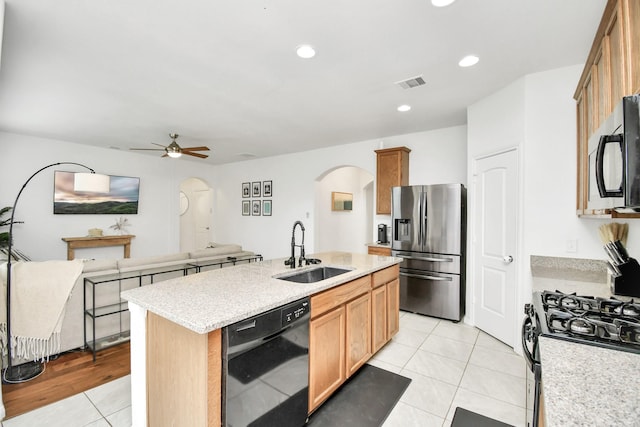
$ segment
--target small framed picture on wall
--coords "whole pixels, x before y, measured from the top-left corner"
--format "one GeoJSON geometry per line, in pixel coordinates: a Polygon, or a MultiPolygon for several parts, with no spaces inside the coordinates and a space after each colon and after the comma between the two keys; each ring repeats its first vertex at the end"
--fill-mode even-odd
{"type": "Polygon", "coordinates": [[[272,197],[272,181],[263,181],[263,197],[272,197]]]}
{"type": "Polygon", "coordinates": [[[244,182],[246,183],[242,183],[242,197],[245,198],[249,198],[251,195],[251,190],[250,185],[252,185],[248,182],[244,182]]]}
{"type": "Polygon", "coordinates": [[[252,197],[261,197],[261,182],[259,181],[257,182],[252,182],[252,197]]]}
{"type": "Polygon", "coordinates": [[[272,214],[272,201],[270,200],[263,200],[263,216],[271,216],[272,214]]]}
{"type": "Polygon", "coordinates": [[[244,201],[242,201],[242,215],[245,216],[250,216],[251,212],[251,208],[249,199],[244,201]]]}
{"type": "Polygon", "coordinates": [[[260,216],[261,214],[261,201],[259,200],[253,200],[252,203],[252,215],[255,216],[260,216]]]}

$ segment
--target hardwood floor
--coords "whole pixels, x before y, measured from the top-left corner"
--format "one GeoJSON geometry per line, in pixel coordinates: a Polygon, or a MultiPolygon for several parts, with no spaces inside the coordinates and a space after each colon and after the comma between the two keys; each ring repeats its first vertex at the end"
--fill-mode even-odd
{"type": "Polygon", "coordinates": [[[45,372],[38,377],[25,383],[15,384],[2,384],[3,399],[6,411],[6,418],[11,418],[82,392],[124,376],[130,374],[130,347],[129,342],[100,351],[97,355],[96,361],[94,364],[92,353],[88,351],[80,351],[67,353],[52,361],[45,364],[45,372]]]}

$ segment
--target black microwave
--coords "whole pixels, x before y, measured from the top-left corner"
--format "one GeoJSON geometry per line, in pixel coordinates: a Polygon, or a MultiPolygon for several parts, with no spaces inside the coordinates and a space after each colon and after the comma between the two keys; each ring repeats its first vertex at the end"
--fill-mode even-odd
{"type": "Polygon", "coordinates": [[[587,209],[597,211],[607,209],[611,209],[622,212],[640,212],[640,95],[625,96],[618,104],[611,115],[605,120],[597,131],[588,140],[589,163],[589,176],[587,209]]]}

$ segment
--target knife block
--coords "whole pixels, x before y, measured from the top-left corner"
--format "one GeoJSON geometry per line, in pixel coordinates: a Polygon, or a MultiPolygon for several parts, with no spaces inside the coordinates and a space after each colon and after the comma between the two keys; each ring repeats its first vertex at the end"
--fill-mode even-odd
{"type": "Polygon", "coordinates": [[[621,275],[613,278],[612,289],[615,295],[619,295],[635,297],[640,297],[640,264],[633,258],[629,258],[627,262],[618,265],[617,267],[620,271],[621,275]]]}

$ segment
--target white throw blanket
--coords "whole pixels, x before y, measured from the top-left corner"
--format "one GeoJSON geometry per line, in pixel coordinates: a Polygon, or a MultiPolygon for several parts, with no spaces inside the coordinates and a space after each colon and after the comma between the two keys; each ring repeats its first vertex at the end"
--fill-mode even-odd
{"type": "MultiPolygon", "coordinates": [[[[84,266],[81,260],[68,261],[20,262],[12,263],[11,307],[12,353],[14,357],[33,360],[48,360],[48,354],[57,354],[60,350],[60,333],[66,305],[74,285],[84,266]]],[[[7,351],[6,296],[6,263],[2,263],[0,270],[3,286],[0,301],[0,345],[5,355],[7,351]]]]}

